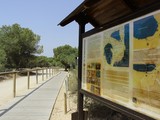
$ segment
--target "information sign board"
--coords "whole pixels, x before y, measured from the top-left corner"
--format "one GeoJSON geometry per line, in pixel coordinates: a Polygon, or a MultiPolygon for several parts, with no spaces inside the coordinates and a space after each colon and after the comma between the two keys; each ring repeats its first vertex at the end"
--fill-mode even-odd
{"type": "Polygon", "coordinates": [[[96,95],[112,101],[119,104],[154,118],[156,119],[160,119],[160,11],[157,11],[141,17],[116,26],[88,36],[83,38],[83,50],[82,73],[82,89],[83,89],[96,95]]]}

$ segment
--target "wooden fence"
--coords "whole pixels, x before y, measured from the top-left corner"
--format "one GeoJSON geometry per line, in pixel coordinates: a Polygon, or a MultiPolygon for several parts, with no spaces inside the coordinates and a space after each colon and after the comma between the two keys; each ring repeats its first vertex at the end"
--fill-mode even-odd
{"type": "Polygon", "coordinates": [[[19,71],[4,72],[2,72],[1,71],[0,76],[9,74],[12,75],[13,75],[13,97],[16,97],[16,85],[17,75],[18,73],[21,74],[27,73],[28,80],[27,82],[28,86],[27,84],[28,87],[26,88],[30,89],[30,79],[31,73],[32,73],[34,72],[36,76],[36,83],[37,85],[39,81],[39,77],[42,77],[42,81],[49,79],[49,77],[51,77],[57,74],[58,72],[59,74],[59,69],[57,68],[38,68],[36,69],[31,69],[19,71]]]}

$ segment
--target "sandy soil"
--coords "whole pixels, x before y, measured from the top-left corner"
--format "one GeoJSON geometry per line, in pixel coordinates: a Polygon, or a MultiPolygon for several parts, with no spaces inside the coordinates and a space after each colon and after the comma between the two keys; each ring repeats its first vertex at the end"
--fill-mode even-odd
{"type": "MultiPolygon", "coordinates": [[[[54,107],[51,116],[50,120],[71,120],[71,113],[75,112],[77,110],[76,95],[74,95],[67,93],[67,112],[65,115],[64,108],[64,93],[66,93],[65,82],[64,82],[57,97],[57,99],[54,105],[54,107]]],[[[36,77],[37,76],[33,75],[31,76],[30,77],[30,89],[27,89],[27,84],[28,80],[27,76],[21,77],[17,77],[16,84],[16,96],[17,98],[22,96],[26,95],[34,89],[40,85],[44,82],[45,82],[47,78],[44,76],[45,81],[42,81],[42,75],[39,75],[38,78],[38,84],[36,84],[36,77]]],[[[13,98],[13,79],[10,79],[6,80],[0,81],[0,108],[2,108],[6,105],[11,102],[12,104],[13,98]]],[[[49,80],[49,77],[48,78],[49,80]]]]}
{"type": "MultiPolygon", "coordinates": [[[[47,79],[45,75],[44,74],[44,78],[45,80],[43,82],[42,79],[42,75],[38,75],[38,84],[36,84],[36,75],[32,75],[31,77],[30,75],[30,88],[29,90],[27,86],[28,84],[28,78],[27,76],[21,77],[23,76],[17,76],[16,83],[16,97],[20,97],[25,95],[32,91],[32,90],[40,85],[44,82],[46,81],[46,78],[47,79]]],[[[8,103],[12,100],[13,100],[13,78],[10,79],[5,80],[1,80],[0,83],[0,107],[2,107],[8,103]]],[[[38,72],[41,73],[41,71],[38,72]]],[[[49,80],[49,75],[48,78],[49,80]]]]}

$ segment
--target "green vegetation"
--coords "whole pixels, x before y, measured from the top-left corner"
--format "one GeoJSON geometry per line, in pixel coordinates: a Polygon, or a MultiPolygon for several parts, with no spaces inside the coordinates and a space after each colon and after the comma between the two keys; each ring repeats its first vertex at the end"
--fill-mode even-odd
{"type": "Polygon", "coordinates": [[[4,67],[5,63],[5,58],[6,56],[5,52],[1,47],[0,50],[0,71],[2,71],[3,70],[5,66],[4,67]]]}
{"type": "Polygon", "coordinates": [[[68,97],[67,98],[69,102],[69,108],[70,110],[75,109],[77,109],[78,98],[77,94],[78,96],[78,75],[77,66],[76,69],[70,69],[69,73],[68,84],[68,90],[67,95],[68,97]]]}
{"type": "Polygon", "coordinates": [[[40,40],[40,36],[34,33],[33,32],[33,31],[28,28],[23,28],[18,24],[14,24],[10,26],[5,25],[1,27],[0,28],[0,71],[3,71],[7,69],[15,69],[24,68],[43,67],[47,67],[54,66],[63,67],[66,69],[71,68],[69,67],[75,68],[76,63],[75,62],[75,57],[77,57],[78,53],[78,52],[77,48],[72,48],[71,46],[67,45],[61,46],[54,49],[54,57],[38,56],[34,55],[37,54],[41,54],[43,51],[43,46],[38,45],[38,44],[40,40]]]}
{"type": "Polygon", "coordinates": [[[84,108],[86,108],[88,111],[88,119],[91,120],[135,120],[127,116],[112,109],[111,109],[103,104],[102,102],[99,102],[90,98],[86,97],[85,99],[84,108]]]}
{"type": "Polygon", "coordinates": [[[42,56],[32,56],[32,57],[28,63],[28,67],[30,68],[39,67],[47,67],[56,66],[55,63],[55,62],[54,58],[50,57],[42,56]]]}
{"type": "Polygon", "coordinates": [[[66,70],[71,67],[74,68],[75,68],[76,64],[76,59],[74,59],[78,56],[78,52],[77,48],[72,48],[72,47],[68,45],[63,45],[65,46],[61,46],[53,49],[54,54],[54,58],[58,66],[60,66],[65,67],[65,71],[66,70]]]}
{"type": "Polygon", "coordinates": [[[69,72],[70,73],[69,77],[68,81],[69,79],[68,83],[69,81],[68,85],[68,88],[70,92],[74,94],[75,93],[78,91],[78,73],[77,69],[74,69],[69,72]]]}
{"type": "Polygon", "coordinates": [[[0,54],[2,57],[0,61],[0,64],[7,68],[22,68],[27,67],[29,60],[32,58],[33,54],[39,54],[43,52],[43,47],[38,45],[38,44],[40,40],[40,36],[33,33],[30,29],[26,28],[21,28],[19,24],[14,24],[11,26],[7,26],[5,25],[0,28],[0,45],[1,47],[0,54]]]}

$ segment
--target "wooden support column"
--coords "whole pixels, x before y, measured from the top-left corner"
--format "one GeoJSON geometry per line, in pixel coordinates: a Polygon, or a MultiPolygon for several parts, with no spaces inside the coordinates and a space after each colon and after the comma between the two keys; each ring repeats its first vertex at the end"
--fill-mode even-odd
{"type": "Polygon", "coordinates": [[[84,119],[83,108],[83,94],[80,92],[81,88],[82,74],[82,57],[83,43],[82,35],[85,31],[85,26],[86,22],[84,21],[82,20],[84,19],[80,19],[76,21],[79,23],[79,45],[78,52],[79,50],[78,59],[78,120],[82,120],[84,119]]]}

